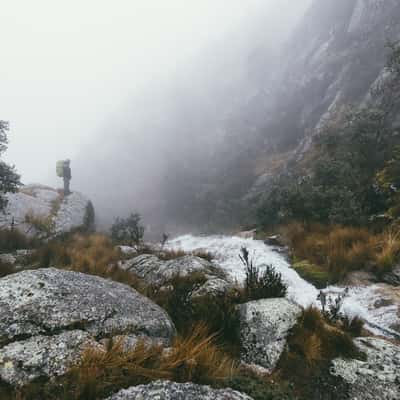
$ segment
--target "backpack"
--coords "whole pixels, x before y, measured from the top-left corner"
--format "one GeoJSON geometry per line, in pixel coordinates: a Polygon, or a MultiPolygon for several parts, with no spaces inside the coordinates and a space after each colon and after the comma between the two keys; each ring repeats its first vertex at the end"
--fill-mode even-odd
{"type": "Polygon", "coordinates": [[[64,173],[64,161],[62,160],[58,161],[57,160],[56,168],[56,172],[58,177],[63,177],[64,173]]]}

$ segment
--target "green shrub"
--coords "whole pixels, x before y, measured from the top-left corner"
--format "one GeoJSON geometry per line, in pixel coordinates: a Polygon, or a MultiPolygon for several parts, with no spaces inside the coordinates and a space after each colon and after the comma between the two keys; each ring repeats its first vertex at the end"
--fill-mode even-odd
{"type": "Polygon", "coordinates": [[[239,256],[246,270],[245,290],[245,301],[255,300],[269,298],[285,297],[287,292],[287,285],[283,282],[281,274],[275,271],[274,267],[270,265],[265,267],[264,271],[260,273],[260,268],[254,265],[254,261],[249,257],[249,252],[246,248],[242,248],[239,256]]]}
{"type": "Polygon", "coordinates": [[[118,244],[139,245],[143,238],[145,228],[140,224],[141,216],[137,213],[132,213],[130,216],[124,219],[122,218],[117,218],[111,228],[111,236],[113,241],[118,244]]]}

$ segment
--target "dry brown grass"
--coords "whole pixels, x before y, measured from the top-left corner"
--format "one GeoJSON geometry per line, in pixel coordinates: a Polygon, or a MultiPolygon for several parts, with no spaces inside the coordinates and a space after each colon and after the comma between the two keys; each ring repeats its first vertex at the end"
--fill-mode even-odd
{"type": "Polygon", "coordinates": [[[2,400],[74,400],[95,400],[104,398],[120,389],[161,379],[166,379],[178,382],[185,382],[189,381],[201,384],[219,385],[223,380],[233,378],[237,372],[236,363],[216,344],[215,335],[209,335],[205,324],[195,326],[189,336],[176,338],[171,347],[164,350],[161,346],[152,345],[145,341],[139,341],[134,348],[126,349],[123,338],[114,341],[110,340],[105,348],[100,346],[85,349],[83,353],[81,359],[66,375],[49,382],[35,382],[17,391],[0,383],[0,395],[2,400]]]}
{"type": "Polygon", "coordinates": [[[382,233],[373,233],[365,228],[345,227],[336,225],[326,226],[317,224],[305,225],[294,223],[282,228],[281,231],[291,249],[296,260],[306,260],[310,263],[326,269],[330,274],[333,281],[344,278],[351,271],[358,270],[389,271],[399,259],[400,253],[400,232],[394,228],[382,233]]]}
{"type": "Polygon", "coordinates": [[[101,234],[94,234],[88,235],[76,234],[64,241],[57,241],[51,242],[37,251],[33,258],[32,263],[40,267],[56,267],[98,276],[126,284],[140,291],[145,291],[144,283],[137,277],[131,273],[123,270],[117,266],[117,262],[122,258],[120,251],[114,246],[110,238],[101,234]]]}
{"type": "Polygon", "coordinates": [[[390,228],[381,235],[378,247],[378,251],[376,255],[376,261],[377,273],[380,274],[390,271],[395,264],[399,261],[400,255],[400,231],[394,228],[390,228]]]}
{"type": "Polygon", "coordinates": [[[104,396],[118,389],[159,379],[166,379],[181,382],[188,381],[205,384],[212,384],[233,376],[236,371],[236,363],[215,344],[215,335],[209,335],[205,325],[198,325],[193,328],[192,334],[186,337],[178,337],[174,342],[171,348],[164,351],[161,346],[151,345],[143,341],[139,341],[135,348],[128,350],[124,349],[123,339],[110,343],[107,349],[95,348],[89,348],[83,353],[82,360],[70,372],[70,378],[76,383],[75,393],[79,394],[79,398],[94,399],[104,396]]]}
{"type": "Polygon", "coordinates": [[[281,359],[279,364],[279,368],[284,375],[288,377],[292,374],[300,374],[304,377],[310,377],[317,369],[328,365],[331,360],[337,357],[349,357],[353,358],[362,357],[358,350],[354,344],[350,335],[342,330],[340,326],[328,323],[318,309],[311,307],[304,310],[298,320],[297,325],[293,328],[288,337],[288,349],[281,359]]]}

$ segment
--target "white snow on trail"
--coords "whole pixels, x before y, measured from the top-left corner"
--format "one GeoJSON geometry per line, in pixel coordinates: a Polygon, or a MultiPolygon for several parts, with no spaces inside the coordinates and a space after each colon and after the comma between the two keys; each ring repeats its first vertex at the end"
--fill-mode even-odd
{"type": "MultiPolygon", "coordinates": [[[[232,236],[202,236],[184,235],[168,242],[168,247],[174,249],[181,249],[188,252],[199,250],[205,250],[215,255],[215,263],[223,269],[232,280],[242,284],[245,278],[245,269],[239,258],[241,248],[247,247],[257,266],[272,265],[281,274],[283,279],[288,286],[288,298],[300,305],[306,307],[312,304],[319,306],[317,299],[319,290],[299,276],[297,272],[292,268],[284,256],[275,251],[271,246],[266,245],[263,241],[232,236]]],[[[380,285],[370,285],[363,287],[352,287],[344,301],[342,310],[349,316],[360,316],[365,320],[370,330],[378,334],[397,334],[389,328],[393,324],[399,322],[397,305],[388,305],[380,307],[375,306],[376,302],[383,299],[380,285]]],[[[344,291],[344,287],[331,286],[323,291],[334,296],[344,291]]]]}
{"type": "Polygon", "coordinates": [[[284,280],[288,287],[288,298],[303,306],[307,306],[314,302],[318,294],[318,290],[314,286],[302,279],[284,258],[270,247],[265,245],[262,241],[237,237],[221,236],[216,236],[198,237],[190,235],[185,235],[169,242],[169,246],[177,249],[181,249],[188,252],[200,249],[210,252],[215,256],[217,265],[224,269],[232,280],[236,280],[241,284],[245,278],[245,269],[239,257],[241,248],[246,247],[257,266],[268,265],[273,265],[277,271],[281,273],[284,280]]]}

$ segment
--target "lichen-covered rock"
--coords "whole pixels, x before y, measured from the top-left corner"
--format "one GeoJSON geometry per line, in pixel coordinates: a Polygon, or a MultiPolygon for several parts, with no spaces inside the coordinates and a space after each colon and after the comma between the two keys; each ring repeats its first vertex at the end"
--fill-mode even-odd
{"type": "Polygon", "coordinates": [[[166,381],[158,381],[147,385],[142,385],[123,390],[108,398],[107,400],[253,400],[248,396],[240,393],[231,389],[213,389],[207,386],[203,386],[190,383],[177,383],[166,381]]]}
{"type": "Polygon", "coordinates": [[[70,231],[75,228],[83,226],[85,222],[85,218],[89,201],[85,196],[78,192],[74,192],[64,198],[56,189],[41,185],[26,185],[18,193],[6,193],[8,203],[6,208],[0,216],[0,227],[8,227],[14,224],[15,228],[27,235],[32,237],[37,236],[48,236],[55,235],[70,231]],[[34,218],[37,221],[42,221],[41,225],[33,223],[34,218]]]}
{"type": "Polygon", "coordinates": [[[98,345],[95,341],[91,339],[88,333],[78,330],[67,331],[55,336],[38,336],[17,342],[11,343],[0,350],[0,376],[2,380],[14,386],[22,386],[37,378],[44,376],[60,376],[67,372],[69,366],[78,361],[80,355],[86,346],[94,346],[98,345]]]}
{"type": "Polygon", "coordinates": [[[349,400],[374,400],[378,399],[387,400],[394,400],[400,398],[400,346],[389,342],[383,339],[369,337],[367,338],[359,338],[354,341],[367,357],[366,361],[338,359],[333,360],[332,364],[331,373],[344,379],[349,385],[349,400]]]}
{"type": "Polygon", "coordinates": [[[278,298],[274,299],[265,299],[246,303],[240,306],[240,325],[242,352],[241,357],[244,362],[261,366],[269,371],[273,370],[285,347],[288,331],[294,326],[301,311],[300,307],[290,302],[284,298],[278,298]]]}
{"type": "Polygon", "coordinates": [[[119,263],[120,268],[129,271],[142,278],[148,283],[152,284],[161,285],[175,276],[187,276],[194,273],[202,273],[208,278],[224,278],[225,274],[219,269],[205,259],[195,256],[189,255],[166,261],[160,260],[157,256],[149,254],[143,254],[132,259],[123,261],[119,263]]]}
{"type": "Polygon", "coordinates": [[[174,326],[165,312],[157,305],[128,286],[98,277],[80,273],[49,268],[22,272],[0,279],[0,345],[13,341],[19,338],[42,334],[50,334],[56,331],[78,328],[88,332],[96,337],[102,337],[114,334],[131,334],[140,333],[169,340],[174,334],[174,326]]]}
{"type": "Polygon", "coordinates": [[[175,333],[174,325],[166,313],[154,303],[128,286],[101,278],[80,273],[49,268],[16,273],[0,279],[0,374],[3,379],[15,384],[39,376],[51,376],[63,371],[72,359],[80,354],[81,346],[89,337],[98,340],[121,335],[147,337],[168,345],[175,333]]]}
{"type": "Polygon", "coordinates": [[[192,297],[198,297],[208,295],[215,296],[219,296],[223,295],[233,288],[232,284],[226,280],[219,278],[213,278],[208,280],[198,289],[192,294],[192,297]]]}

